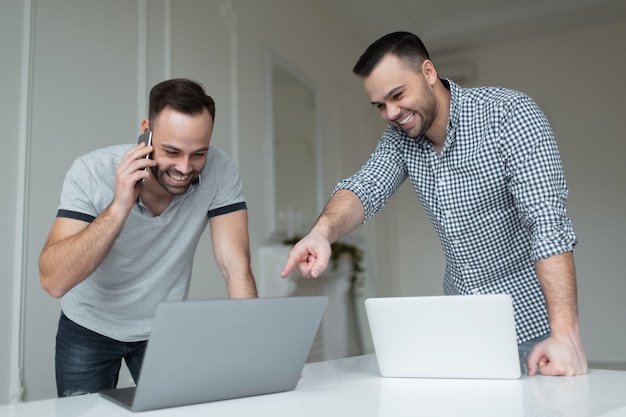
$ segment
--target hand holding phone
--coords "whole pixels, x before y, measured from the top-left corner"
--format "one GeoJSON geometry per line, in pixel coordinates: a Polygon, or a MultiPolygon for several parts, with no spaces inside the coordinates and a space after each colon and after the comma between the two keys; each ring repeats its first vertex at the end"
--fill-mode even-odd
{"type": "MultiPolygon", "coordinates": [[[[151,146],[152,144],[152,132],[153,131],[149,130],[139,136],[138,140],[138,144],[142,143],[142,142],[146,144],[146,146],[151,146]]],[[[140,180],[139,179],[138,184],[143,183],[147,180],[144,178],[140,180]]],[[[150,159],[150,154],[149,154],[144,157],[146,159],[150,159]]],[[[148,168],[149,167],[147,167],[143,170],[147,172],[148,168]]]]}

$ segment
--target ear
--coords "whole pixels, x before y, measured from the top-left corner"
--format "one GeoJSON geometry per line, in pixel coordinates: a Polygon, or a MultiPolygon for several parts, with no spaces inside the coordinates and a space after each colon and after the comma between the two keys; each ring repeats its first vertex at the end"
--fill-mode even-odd
{"type": "Polygon", "coordinates": [[[426,79],[431,85],[438,81],[438,76],[437,71],[432,61],[428,59],[427,59],[423,61],[421,69],[422,69],[422,73],[426,79]]]}
{"type": "Polygon", "coordinates": [[[144,133],[151,129],[149,129],[149,120],[144,118],[141,124],[141,132],[144,133]]]}

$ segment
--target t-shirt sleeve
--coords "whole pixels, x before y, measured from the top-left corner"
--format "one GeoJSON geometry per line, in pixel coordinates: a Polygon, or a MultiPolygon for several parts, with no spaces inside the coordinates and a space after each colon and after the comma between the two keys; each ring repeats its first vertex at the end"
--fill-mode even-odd
{"type": "Polygon", "coordinates": [[[57,217],[73,218],[79,220],[91,222],[99,215],[93,194],[86,191],[90,189],[89,182],[92,175],[84,162],[80,158],[75,161],[67,172],[64,181],[57,213],[57,217]]]}
{"type": "MultiPolygon", "coordinates": [[[[211,181],[217,181],[215,197],[213,199],[209,208],[208,214],[209,218],[240,210],[247,209],[247,207],[243,193],[243,187],[239,172],[233,160],[223,151],[215,148],[215,157],[207,161],[207,164],[212,164],[211,168],[211,172],[206,180],[211,181]]],[[[202,182],[206,179],[202,177],[202,182]]]]}

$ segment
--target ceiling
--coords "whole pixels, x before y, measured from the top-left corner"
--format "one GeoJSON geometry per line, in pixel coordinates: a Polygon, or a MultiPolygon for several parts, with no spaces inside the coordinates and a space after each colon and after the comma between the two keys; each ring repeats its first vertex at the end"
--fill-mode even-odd
{"type": "Polygon", "coordinates": [[[409,31],[420,36],[431,53],[442,53],[455,51],[470,47],[486,45],[501,41],[510,41],[616,21],[626,19],[626,0],[324,0],[358,34],[372,42],[384,34],[400,30],[409,31]]]}

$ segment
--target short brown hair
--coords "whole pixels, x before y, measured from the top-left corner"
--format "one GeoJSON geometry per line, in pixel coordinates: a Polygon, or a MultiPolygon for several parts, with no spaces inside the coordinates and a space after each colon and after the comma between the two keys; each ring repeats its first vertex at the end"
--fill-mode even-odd
{"type": "Polygon", "coordinates": [[[430,59],[428,51],[419,37],[409,32],[393,32],[380,38],[370,45],[358,60],[353,69],[353,73],[361,77],[368,77],[374,69],[385,56],[389,54],[396,56],[406,67],[414,70],[415,72],[420,73],[422,64],[426,59],[430,59]]]}
{"type": "Polygon", "coordinates": [[[179,112],[189,115],[196,115],[202,113],[206,108],[214,122],[215,118],[215,102],[210,96],[206,94],[203,86],[196,82],[188,79],[181,78],[177,78],[160,82],[151,89],[149,99],[149,116],[150,126],[152,126],[159,115],[167,106],[179,112]]]}

